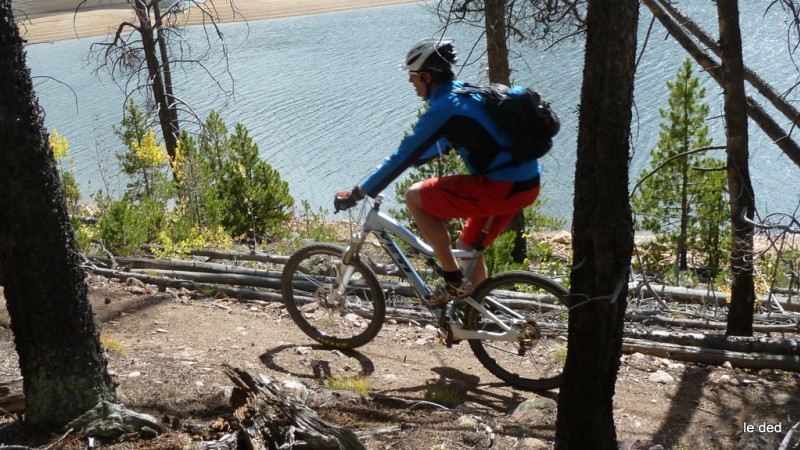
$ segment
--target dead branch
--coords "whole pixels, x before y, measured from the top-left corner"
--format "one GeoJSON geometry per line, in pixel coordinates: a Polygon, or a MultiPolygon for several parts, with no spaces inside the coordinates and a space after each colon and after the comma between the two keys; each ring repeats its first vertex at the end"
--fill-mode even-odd
{"type": "MultiPolygon", "coordinates": [[[[744,66],[745,80],[749,83],[780,112],[796,126],[800,124],[800,111],[787,102],[784,97],[777,92],[774,88],[749,67],[744,66]]],[[[719,44],[713,39],[701,28],[696,23],[686,16],[672,4],[665,2],[661,4],[667,12],[672,16],[676,18],[678,22],[699,40],[703,45],[712,50],[717,57],[721,57],[721,53],[719,49],[719,44]]]]}
{"type": "MultiPolygon", "coordinates": [[[[643,4],[647,6],[655,17],[659,20],[667,31],[712,77],[718,84],[723,85],[722,75],[719,62],[699,46],[685,28],[672,17],[660,0],[643,0],[643,4]]],[[[748,105],[747,112],[749,117],[755,121],[759,126],[796,165],[800,166],[800,147],[754,99],[748,97],[747,101],[748,105]]]]}

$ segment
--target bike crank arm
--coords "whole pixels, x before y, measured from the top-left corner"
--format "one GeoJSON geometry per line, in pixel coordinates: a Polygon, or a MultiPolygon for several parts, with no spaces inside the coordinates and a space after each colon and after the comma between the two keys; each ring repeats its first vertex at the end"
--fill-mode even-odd
{"type": "Polygon", "coordinates": [[[525,338],[524,331],[518,330],[518,325],[522,325],[527,324],[522,316],[510,309],[490,299],[485,299],[485,302],[491,303],[493,307],[508,315],[513,316],[512,321],[510,325],[488,310],[481,304],[469,297],[460,299],[479,312],[487,319],[495,324],[503,330],[502,332],[497,332],[467,329],[453,322],[449,323],[453,336],[457,340],[472,339],[506,341],[519,341],[525,338]]]}
{"type": "Polygon", "coordinates": [[[504,332],[491,332],[487,331],[466,329],[459,325],[454,323],[450,323],[454,341],[475,339],[480,340],[505,341],[519,341],[523,333],[516,330],[511,330],[504,332]]]}

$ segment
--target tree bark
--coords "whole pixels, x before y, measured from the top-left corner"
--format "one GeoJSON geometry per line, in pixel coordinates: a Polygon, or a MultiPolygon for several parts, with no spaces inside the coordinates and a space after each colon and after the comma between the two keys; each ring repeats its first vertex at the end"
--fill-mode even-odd
{"type": "Polygon", "coordinates": [[[508,60],[508,54],[506,25],[505,2],[502,0],[485,0],[484,14],[486,33],[487,49],[489,73],[488,74],[490,82],[510,85],[510,70],[508,60]]]}
{"type": "Polygon", "coordinates": [[[720,46],[722,81],[724,92],[724,108],[727,144],[727,166],[730,200],[732,238],[731,249],[731,268],[732,272],[731,303],[728,318],[727,335],[748,336],[752,335],[753,317],[755,298],[753,275],[753,249],[754,245],[752,220],[755,212],[755,199],[749,172],[747,104],[744,86],[744,68],[739,20],[738,0],[719,0],[717,4],[720,35],[720,46]]]}
{"type": "Polygon", "coordinates": [[[571,274],[570,298],[573,305],[581,303],[570,312],[569,323],[568,352],[559,396],[556,435],[556,449],[617,449],[613,412],[613,398],[622,340],[623,320],[627,303],[627,280],[633,247],[633,230],[628,188],[629,135],[632,113],[638,5],[636,0],[599,0],[587,3],[587,34],[578,138],[573,225],[573,268],[571,274]]]}
{"type": "Polygon", "coordinates": [[[84,272],[80,268],[80,258],[69,219],[62,186],[26,64],[23,47],[9,1],[0,0],[0,89],[4,93],[0,105],[0,128],[4,131],[0,146],[0,271],[24,384],[27,406],[25,421],[32,426],[55,429],[94,407],[100,400],[115,400],[113,384],[108,374],[88,298],[84,272]]]}
{"type": "Polygon", "coordinates": [[[164,93],[168,111],[169,119],[169,127],[176,140],[175,144],[176,148],[173,153],[177,153],[177,139],[180,134],[180,130],[178,118],[177,104],[174,93],[171,70],[171,65],[168,50],[168,45],[165,30],[166,25],[163,20],[158,2],[156,0],[153,4],[154,15],[156,28],[156,40],[159,46],[161,69],[163,75],[164,89],[164,93]]]}

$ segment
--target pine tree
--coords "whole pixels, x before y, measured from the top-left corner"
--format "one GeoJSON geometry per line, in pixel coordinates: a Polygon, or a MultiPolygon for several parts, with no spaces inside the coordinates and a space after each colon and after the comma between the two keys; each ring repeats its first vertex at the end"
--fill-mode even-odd
{"type": "Polygon", "coordinates": [[[259,157],[258,145],[254,144],[245,126],[241,124],[236,124],[235,131],[229,138],[226,144],[230,150],[229,159],[224,165],[218,191],[224,204],[223,224],[234,236],[243,236],[253,245],[264,240],[269,232],[277,232],[289,219],[291,215],[290,209],[294,202],[289,193],[288,183],[282,180],[278,172],[259,157]]]}
{"type": "Polygon", "coordinates": [[[177,159],[173,172],[178,180],[179,203],[185,218],[191,227],[202,228],[214,228],[221,224],[222,206],[217,190],[217,177],[220,170],[214,170],[212,160],[217,161],[212,155],[203,152],[195,139],[184,130],[182,130],[176,155],[177,159]]]}
{"type": "Polygon", "coordinates": [[[688,269],[688,257],[693,251],[706,256],[707,263],[714,272],[719,268],[721,246],[723,242],[726,208],[726,184],[722,161],[700,156],[696,150],[709,147],[712,143],[706,121],[710,109],[704,101],[705,89],[700,87],[698,78],[694,76],[691,61],[686,59],[678,72],[675,81],[667,82],[670,93],[668,100],[669,110],[660,109],[660,115],[664,120],[660,125],[660,140],[656,148],[650,151],[650,170],[643,171],[638,180],[639,191],[634,194],[632,202],[642,228],[653,232],[660,243],[668,243],[676,259],[674,263],[677,274],[688,269]]]}
{"type": "Polygon", "coordinates": [[[200,153],[207,161],[210,169],[212,173],[221,171],[228,158],[228,153],[225,143],[228,137],[228,130],[221,117],[218,112],[212,110],[203,124],[201,130],[199,137],[199,143],[200,153]]]}

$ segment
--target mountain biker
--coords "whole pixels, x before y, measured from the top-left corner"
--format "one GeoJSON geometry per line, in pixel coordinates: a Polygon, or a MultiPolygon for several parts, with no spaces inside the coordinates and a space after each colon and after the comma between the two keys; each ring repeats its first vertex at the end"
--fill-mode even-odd
{"type": "Polygon", "coordinates": [[[334,201],[335,211],[351,208],[366,196],[374,197],[411,166],[418,166],[453,149],[461,156],[470,174],[436,177],[415,183],[406,191],[405,202],[425,240],[431,245],[442,267],[444,281],[425,302],[429,307],[442,306],[452,299],[469,296],[475,287],[487,277],[487,269],[482,255],[469,279],[465,278],[451,250],[450,238],[445,219],[466,218],[457,246],[463,249],[486,248],[518,212],[535,201],[539,193],[540,165],[536,159],[511,164],[512,155],[502,149],[511,145],[511,138],[488,113],[479,94],[464,95],[454,92],[465,85],[453,74],[453,66],[457,60],[452,39],[424,38],[412,47],[400,68],[407,71],[417,95],[429,103],[429,107],[419,118],[412,131],[404,137],[399,146],[378,168],[349,191],[338,192],[334,201]],[[481,241],[481,236],[485,225],[489,226],[481,241]]]}

